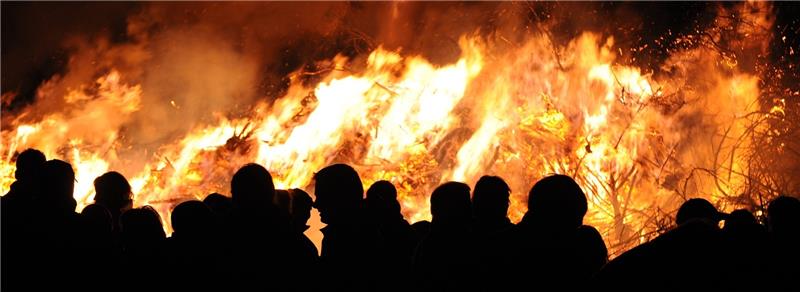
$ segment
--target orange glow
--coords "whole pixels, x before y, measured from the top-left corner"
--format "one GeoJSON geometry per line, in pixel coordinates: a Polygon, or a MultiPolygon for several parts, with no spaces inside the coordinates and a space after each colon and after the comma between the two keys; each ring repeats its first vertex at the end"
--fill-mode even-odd
{"type": "MultiPolygon", "coordinates": [[[[613,39],[586,32],[572,40],[557,57],[552,52],[548,41],[539,35],[512,49],[495,49],[492,39],[466,35],[460,39],[461,57],[449,64],[435,65],[421,56],[409,56],[379,47],[371,52],[359,72],[342,69],[357,61],[338,56],[331,60],[332,68],[314,84],[305,84],[294,74],[286,94],[271,103],[258,103],[246,117],[216,113],[216,120],[200,122],[174,140],[160,141],[156,152],[134,153],[128,149],[136,144],[123,138],[130,115],[149,110],[141,101],[143,85],[130,83],[119,71],[111,70],[91,84],[54,96],[46,83],[41,87],[38,99],[64,102],[63,110],[48,112],[35,119],[23,113],[3,125],[0,170],[0,191],[5,195],[14,179],[14,154],[27,148],[39,148],[50,158],[63,159],[73,164],[77,180],[74,196],[80,209],[92,202],[94,178],[109,170],[118,170],[131,181],[136,206],[152,204],[166,219],[172,206],[187,199],[200,199],[212,192],[228,193],[230,177],[238,167],[253,160],[271,171],[277,188],[311,188],[314,172],[331,163],[350,163],[360,172],[366,188],[376,180],[389,180],[397,186],[404,215],[411,221],[430,219],[428,196],[438,183],[453,180],[474,184],[481,175],[499,175],[512,187],[511,218],[519,221],[526,209],[526,194],[536,180],[553,172],[573,176],[585,190],[591,206],[585,222],[599,228],[613,254],[651,238],[658,211],[673,211],[680,202],[679,193],[713,198],[742,191],[746,183],[744,156],[733,149],[751,142],[738,139],[751,122],[744,117],[755,109],[760,91],[756,77],[740,71],[734,66],[716,66],[728,59],[697,49],[678,52],[665,62],[678,68],[672,76],[652,76],[645,69],[619,64],[613,39]],[[666,110],[663,99],[681,93],[692,101],[675,110],[666,110]],[[693,168],[713,169],[714,177],[703,176],[687,177],[693,168]],[[702,80],[693,80],[690,72],[707,72],[702,80]],[[716,160],[721,154],[726,162],[716,160]]],[[[784,100],[768,111],[776,116],[786,114],[784,100]]],[[[185,106],[165,97],[175,111],[185,106]]]]}

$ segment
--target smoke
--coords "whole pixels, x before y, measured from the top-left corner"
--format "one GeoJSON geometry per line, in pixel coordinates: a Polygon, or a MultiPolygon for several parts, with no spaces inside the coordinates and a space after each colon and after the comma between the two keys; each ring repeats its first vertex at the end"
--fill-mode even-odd
{"type": "MultiPolygon", "coordinates": [[[[120,72],[125,83],[142,85],[141,110],[115,120],[125,120],[123,139],[138,146],[156,145],[172,140],[199,124],[212,122],[220,116],[234,116],[249,113],[253,104],[260,100],[269,101],[282,94],[288,83],[285,75],[306,65],[341,54],[353,56],[370,51],[379,45],[388,48],[441,56],[432,59],[444,62],[457,58],[460,52],[456,40],[461,35],[480,26],[490,14],[484,5],[459,4],[458,10],[445,3],[424,5],[393,3],[256,3],[150,3],[140,6],[115,7],[112,17],[120,18],[120,13],[127,13],[125,31],[103,29],[110,21],[95,23],[98,27],[86,26],[64,29],[69,31],[57,46],[51,41],[39,40],[49,46],[62,48],[68,57],[60,72],[53,76],[36,91],[33,106],[25,107],[27,114],[19,121],[34,121],[52,112],[68,112],[69,107],[63,97],[113,70],[120,72]]],[[[59,22],[70,23],[102,12],[107,6],[86,6],[59,18],[59,22]]],[[[62,37],[57,34],[40,33],[46,39],[62,37]]],[[[19,9],[42,10],[36,5],[19,9]]],[[[14,91],[15,87],[4,87],[4,92],[14,91]]],[[[99,122],[97,131],[106,127],[99,122]]],[[[32,98],[18,95],[18,99],[32,98]]],[[[14,83],[12,78],[3,82],[14,83]]]]}
{"type": "MultiPolygon", "coordinates": [[[[553,76],[565,66],[588,59],[590,64],[601,58],[621,63],[653,62],[642,68],[653,68],[658,75],[671,74],[667,79],[685,80],[686,84],[670,85],[687,88],[680,96],[691,101],[701,99],[696,95],[722,90],[696,87],[714,83],[711,77],[699,79],[692,77],[703,73],[680,67],[690,62],[702,62],[704,67],[715,66],[711,60],[685,53],[670,53],[671,44],[681,33],[707,25],[710,18],[697,16],[718,8],[720,14],[732,12],[714,5],[695,5],[685,6],[664,4],[640,6],[600,3],[315,3],[152,3],[125,6],[91,5],[68,11],[56,22],[70,24],[97,14],[104,16],[96,22],[64,29],[71,32],[58,41],[68,58],[62,70],[38,88],[34,105],[25,108],[26,115],[14,116],[5,107],[3,124],[8,125],[10,117],[23,121],[34,121],[57,111],[67,120],[83,115],[82,128],[100,133],[119,132],[127,150],[146,155],[157,151],[160,145],[172,143],[190,130],[226,118],[246,117],[252,114],[253,106],[283,96],[288,86],[287,74],[302,69],[314,70],[317,61],[330,59],[337,54],[353,57],[362,56],[379,46],[408,55],[421,55],[435,64],[450,64],[462,54],[457,39],[464,35],[479,34],[491,43],[488,53],[492,62],[510,59],[518,51],[535,51],[535,56],[527,56],[519,64],[534,64],[532,68],[517,68],[513,63],[490,68],[475,84],[456,110],[462,114],[467,132],[477,131],[485,117],[484,109],[506,104],[503,100],[482,99],[488,90],[480,83],[499,84],[490,76],[514,76],[508,69],[540,71],[540,76],[553,76]],[[109,102],[95,94],[96,89],[84,87],[113,70],[120,72],[121,83],[141,85],[138,111],[121,111],[119,103],[109,102]],[[602,40],[614,40],[604,46],[602,56],[574,56],[575,47],[588,45],[574,43],[584,31],[595,31],[599,39],[586,41],[591,47],[602,40]],[[93,97],[76,102],[64,99],[76,90],[93,97]],[[87,108],[95,112],[118,113],[114,118],[87,115],[87,108]],[[553,64],[553,58],[561,68],[538,68],[535,64],[553,64]],[[665,17],[677,17],[676,22],[692,21],[692,25],[676,25],[665,17]],[[658,67],[660,55],[647,52],[663,52],[664,66],[658,67]],[[641,48],[659,39],[664,45],[641,48]],[[538,41],[531,50],[529,43],[532,37],[538,41]],[[89,117],[103,122],[91,123],[89,117]]],[[[744,35],[754,28],[738,22],[719,26],[730,26],[733,33],[714,35],[711,40],[742,47],[737,56],[745,70],[752,71],[754,61],[746,57],[765,54],[764,42],[750,42],[730,37],[744,35]]],[[[715,129],[719,123],[705,116],[703,108],[679,112],[674,133],[695,133],[701,129],[715,129]]],[[[555,94],[574,99],[561,101],[561,108],[580,117],[582,97],[570,93],[580,88],[554,88],[555,94]]],[[[44,45],[52,44],[61,35],[44,33],[34,25],[30,32],[42,32],[41,40],[30,38],[44,45]]],[[[763,15],[746,21],[767,28],[771,20],[763,18],[770,11],[760,11],[763,15]]],[[[493,95],[534,94],[493,87],[493,95]]],[[[548,88],[540,79],[522,80],[533,88],[548,88]]],[[[30,14],[43,8],[39,5],[14,8],[30,14]]],[[[747,12],[757,11],[751,5],[741,8],[747,12]]],[[[106,143],[106,138],[98,138],[97,144],[106,143]]],[[[582,105],[595,110],[599,105],[582,105]]],[[[735,52],[724,52],[731,59],[735,52]]],[[[707,130],[697,136],[709,135],[707,130]]]]}
{"type": "MultiPolygon", "coordinates": [[[[44,13],[49,6],[38,4],[29,6],[4,4],[4,40],[19,34],[38,51],[43,47],[59,47],[67,57],[62,69],[39,86],[33,106],[26,107],[24,116],[9,115],[16,107],[4,107],[3,124],[10,125],[10,118],[33,122],[50,113],[59,112],[67,116],[83,115],[86,108],[113,107],[114,103],[95,102],[91,99],[69,104],[64,97],[113,70],[120,72],[123,83],[141,85],[140,110],[123,113],[118,117],[96,117],[107,122],[86,125],[99,132],[120,129],[124,143],[146,152],[156,152],[158,145],[173,141],[196,126],[215,122],[221,117],[243,117],[251,114],[253,106],[260,102],[269,102],[283,95],[288,85],[287,74],[297,70],[313,68],[316,61],[327,60],[338,54],[352,57],[361,56],[379,46],[408,55],[421,55],[435,64],[452,64],[461,54],[457,39],[463,35],[480,34],[493,43],[489,58],[503,59],[526,44],[532,35],[547,40],[536,53],[566,64],[573,62],[558,53],[574,50],[572,41],[585,31],[593,31],[604,37],[613,35],[615,42],[606,49],[617,56],[617,63],[653,62],[642,68],[652,68],[662,74],[702,74],[677,70],[675,64],[690,62],[693,57],[671,53],[672,43],[681,33],[708,25],[713,18],[699,15],[717,8],[720,14],[731,12],[714,5],[634,5],[599,3],[326,3],[149,3],[138,5],[85,4],[77,8],[56,5],[62,14],[44,13]],[[33,23],[28,30],[11,31],[8,24],[26,16],[34,19],[53,18],[59,29],[70,33],[46,33],[49,25],[33,23]],[[658,39],[666,45],[640,49],[658,39]],[[659,69],[660,55],[670,56],[659,69]],[[8,19],[12,11],[20,15],[8,19]],[[77,19],[94,19],[88,23],[77,19]]],[[[755,62],[749,56],[766,54],[765,43],[734,39],[730,36],[747,35],[754,27],[738,23],[716,25],[731,26],[734,33],[714,35],[711,39],[742,48],[737,56],[745,70],[752,71],[755,62]]],[[[17,99],[30,99],[20,86],[14,86],[15,67],[21,66],[16,58],[8,58],[23,48],[4,42],[3,93],[17,92],[17,99]]],[[[490,107],[481,97],[479,84],[457,110],[465,111],[467,126],[474,130],[483,119],[482,111],[472,109],[490,107]]],[[[677,124],[700,125],[704,117],[686,116],[677,124]]],[[[748,23],[768,28],[771,19],[753,18],[748,23]]],[[[749,4],[741,10],[759,11],[749,4]]],[[[37,56],[53,52],[32,52],[37,56]]],[[[737,52],[725,52],[730,59],[737,52]]]]}

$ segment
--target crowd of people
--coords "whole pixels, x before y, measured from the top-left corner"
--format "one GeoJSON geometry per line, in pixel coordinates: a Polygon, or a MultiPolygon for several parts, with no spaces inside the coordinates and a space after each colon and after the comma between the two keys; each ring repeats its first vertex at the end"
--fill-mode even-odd
{"type": "Polygon", "coordinates": [[[2,199],[2,291],[351,291],[500,291],[512,289],[572,290],[582,288],[656,290],[733,289],[800,290],[800,200],[784,195],[769,202],[764,225],[747,209],[723,214],[705,199],[689,199],[677,210],[675,228],[608,261],[607,246],[598,230],[582,222],[588,209],[586,196],[574,179],[564,175],[550,175],[534,183],[528,195],[528,211],[518,224],[508,219],[510,189],[501,177],[483,176],[473,188],[461,182],[447,182],[437,187],[430,196],[432,221],[409,223],[403,217],[394,184],[379,180],[365,191],[358,173],[346,164],[333,164],[315,172],[314,199],[301,189],[276,190],[270,172],[256,163],[242,166],[231,178],[230,197],[215,193],[200,201],[180,202],[171,212],[172,235],[167,238],[158,213],[149,206],[134,208],[131,187],[123,175],[112,171],[95,178],[95,202],[77,213],[73,194],[75,175],[71,164],[60,160],[48,160],[40,151],[29,149],[17,155],[15,181],[2,199]],[[324,224],[321,251],[304,234],[312,207],[317,209],[324,224]]]}

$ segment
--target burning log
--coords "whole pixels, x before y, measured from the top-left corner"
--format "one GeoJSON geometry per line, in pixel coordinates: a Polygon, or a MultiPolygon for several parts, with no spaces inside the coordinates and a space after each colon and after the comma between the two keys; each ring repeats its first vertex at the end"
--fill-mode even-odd
{"type": "Polygon", "coordinates": [[[242,155],[246,154],[249,152],[253,142],[249,140],[253,133],[254,130],[249,128],[251,124],[249,121],[242,129],[239,133],[234,133],[231,137],[226,140],[225,145],[223,149],[227,151],[242,155]]]}

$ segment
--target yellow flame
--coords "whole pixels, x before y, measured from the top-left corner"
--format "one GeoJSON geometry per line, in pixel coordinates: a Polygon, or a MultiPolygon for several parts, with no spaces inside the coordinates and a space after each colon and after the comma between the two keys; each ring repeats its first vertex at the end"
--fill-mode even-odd
{"type": "MultiPolygon", "coordinates": [[[[711,197],[741,191],[746,170],[742,154],[734,151],[735,137],[746,130],[747,117],[759,93],[757,78],[729,67],[715,67],[716,56],[693,50],[676,57],[693,60],[681,68],[710,71],[706,79],[654,78],[638,68],[615,64],[614,41],[586,32],[568,44],[563,52],[554,56],[548,40],[534,37],[518,48],[488,55],[489,42],[473,36],[460,39],[461,55],[456,62],[438,66],[419,56],[407,56],[380,48],[371,53],[359,73],[344,69],[353,61],[337,55],[330,70],[313,86],[303,84],[294,74],[286,94],[271,104],[256,104],[249,117],[229,118],[220,113],[216,123],[200,124],[174,141],[164,141],[155,153],[127,154],[121,134],[131,113],[143,110],[141,86],[128,84],[116,70],[62,97],[47,96],[47,90],[40,90],[43,98],[60,98],[72,106],[31,121],[24,114],[2,129],[3,136],[0,190],[6,194],[14,176],[14,154],[30,147],[42,150],[50,158],[62,158],[74,165],[77,181],[74,195],[81,208],[93,200],[92,180],[107,170],[119,170],[130,179],[136,206],[154,204],[166,220],[172,205],[188,199],[201,199],[210,192],[227,193],[230,176],[243,164],[254,161],[270,169],[278,188],[310,187],[314,172],[332,162],[351,163],[361,173],[365,187],[378,180],[388,180],[396,185],[405,217],[412,221],[430,219],[428,195],[441,181],[454,180],[473,183],[484,173],[506,177],[512,188],[510,216],[516,221],[525,213],[526,195],[534,181],[552,172],[572,175],[585,189],[591,206],[585,222],[597,226],[614,250],[623,250],[646,239],[657,209],[675,209],[678,188],[667,186],[664,173],[679,173],[692,166],[728,170],[728,177],[696,178],[686,191],[711,197]],[[699,102],[670,112],[659,107],[660,99],[677,92],[683,83],[704,82],[696,95],[699,102]],[[721,115],[714,113],[695,129],[681,121],[705,110],[718,103],[721,115]],[[727,129],[731,138],[716,139],[714,149],[692,139],[699,133],[713,137],[727,129]],[[727,164],[710,159],[715,148],[730,158],[727,164]]],[[[769,113],[784,114],[784,100],[769,113]]]]}

